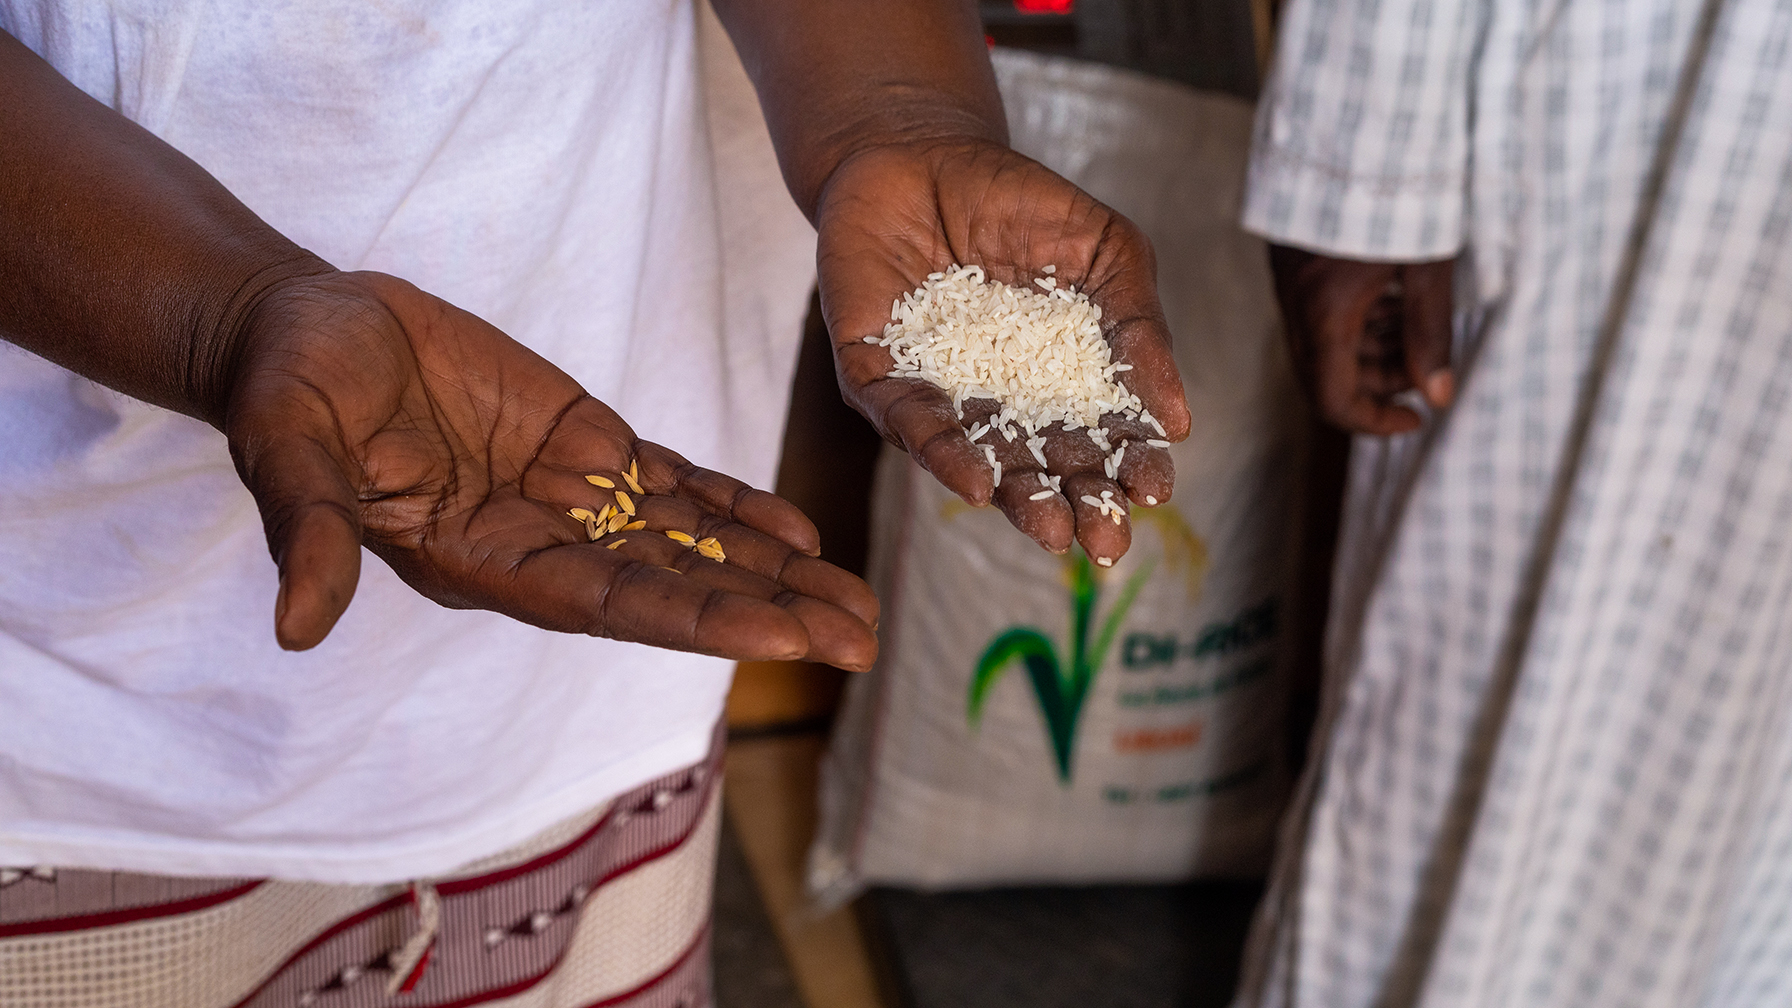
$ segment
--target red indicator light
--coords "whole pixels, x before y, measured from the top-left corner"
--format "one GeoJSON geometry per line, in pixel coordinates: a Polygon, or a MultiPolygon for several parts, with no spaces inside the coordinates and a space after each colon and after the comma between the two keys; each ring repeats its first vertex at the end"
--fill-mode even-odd
{"type": "Polygon", "coordinates": [[[1068,14],[1073,12],[1074,6],[1074,0],[1013,0],[1014,7],[1018,12],[1026,14],[1068,14]]]}

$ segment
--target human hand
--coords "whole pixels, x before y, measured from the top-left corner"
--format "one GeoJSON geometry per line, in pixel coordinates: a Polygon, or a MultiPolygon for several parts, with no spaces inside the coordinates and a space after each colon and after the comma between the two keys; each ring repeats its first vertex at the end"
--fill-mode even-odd
{"type": "Polygon", "coordinates": [[[239,471],[258,503],[281,578],[275,628],[282,647],[302,650],[322,641],[350,601],[358,579],[360,548],[364,543],[420,593],[448,607],[490,609],[538,626],[748,660],[806,658],[852,669],[867,669],[876,655],[877,602],[863,582],[819,559],[816,529],[793,505],[637,438],[626,422],[556,367],[481,320],[395,278],[375,273],[328,273],[283,283],[249,314],[236,350],[223,426],[239,471]],[[645,528],[588,541],[587,526],[567,514],[574,507],[596,512],[616,497],[585,478],[596,474],[623,490],[632,461],[644,493],[628,495],[645,528]],[[661,534],[668,529],[719,540],[727,559],[719,563],[661,534]]]}
{"type": "Polygon", "coordinates": [[[1005,474],[998,488],[981,448],[969,441],[964,426],[992,412],[991,404],[967,401],[961,423],[946,392],[923,380],[888,377],[893,363],[888,349],[864,342],[866,336],[881,336],[893,300],[920,286],[929,274],[956,264],[982,266],[991,279],[1025,287],[1048,265],[1056,265],[1056,280],[1084,292],[1104,311],[1101,323],[1115,362],[1133,365],[1123,381],[1166,429],[1162,439],[1181,441],[1189,432],[1190,418],[1155,285],[1155,262],[1149,243],[1134,225],[1043,166],[987,139],[949,137],[867,147],[843,161],[821,190],[816,212],[820,293],[843,394],[880,432],[970,504],[996,504],[1016,527],[1052,552],[1066,552],[1075,538],[1098,563],[1110,564],[1128,549],[1132,530],[1124,515],[1114,521],[1082,498],[1101,499],[1104,490],[1147,507],[1168,501],[1175,477],[1169,452],[1144,444],[1161,436],[1143,422],[1106,418],[1114,442],[1130,440],[1116,479],[1104,475],[1104,454],[1082,430],[1067,432],[1058,424],[1045,431],[1046,473],[1061,477],[1062,492],[1037,501],[1039,464],[1020,438],[989,437],[1005,474]]]}
{"type": "Polygon", "coordinates": [[[1271,245],[1271,266],[1296,372],[1326,421],[1358,433],[1389,435],[1414,431],[1423,421],[1416,411],[1392,401],[1400,394],[1416,388],[1433,409],[1445,408],[1455,396],[1455,376],[1450,367],[1453,259],[1418,263],[1378,263],[1328,257],[1292,247],[1271,245]]]}

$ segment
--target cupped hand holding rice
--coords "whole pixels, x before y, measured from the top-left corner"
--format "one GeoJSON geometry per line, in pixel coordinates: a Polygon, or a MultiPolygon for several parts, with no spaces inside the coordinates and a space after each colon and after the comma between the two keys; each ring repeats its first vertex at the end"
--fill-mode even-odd
{"type": "Polygon", "coordinates": [[[1155,506],[1169,499],[1175,477],[1167,446],[1188,436],[1190,419],[1156,291],[1154,258],[1147,240],[1130,222],[1036,162],[990,142],[968,141],[872,150],[844,163],[825,191],[817,214],[822,305],[833,339],[842,392],[879,430],[969,503],[1001,507],[1016,527],[1052,552],[1065,552],[1075,539],[1099,565],[1111,565],[1131,545],[1127,505],[1155,506]]]}

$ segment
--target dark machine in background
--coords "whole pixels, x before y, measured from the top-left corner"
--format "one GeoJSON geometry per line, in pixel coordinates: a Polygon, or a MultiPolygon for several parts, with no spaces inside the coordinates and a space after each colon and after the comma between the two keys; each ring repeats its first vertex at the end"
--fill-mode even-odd
{"type": "Polygon", "coordinates": [[[1096,61],[1252,100],[1259,85],[1259,19],[1268,13],[1243,0],[981,0],[979,7],[987,33],[997,44],[1096,61]]]}

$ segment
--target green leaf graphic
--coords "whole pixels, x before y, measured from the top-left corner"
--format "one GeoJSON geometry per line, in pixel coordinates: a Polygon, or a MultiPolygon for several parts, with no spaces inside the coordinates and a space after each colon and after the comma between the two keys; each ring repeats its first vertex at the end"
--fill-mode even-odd
{"type": "Polygon", "coordinates": [[[1091,677],[1104,664],[1107,652],[1124,617],[1134,603],[1139,592],[1155,567],[1155,561],[1147,564],[1130,578],[1104,623],[1089,659],[1092,668],[1091,677]]]}
{"type": "Polygon", "coordinates": [[[1067,784],[1071,777],[1076,731],[1083,704],[1123,618],[1151,572],[1150,564],[1132,576],[1104,622],[1091,653],[1087,636],[1099,598],[1099,584],[1093,566],[1079,548],[1070,563],[1072,661],[1067,671],[1050,639],[1033,627],[1013,627],[996,636],[979,658],[969,685],[968,718],[974,728],[978,725],[988,693],[1016,658],[1024,665],[1045,722],[1060,781],[1067,784]]]}
{"type": "Polygon", "coordinates": [[[987,694],[1014,658],[1043,662],[1055,678],[1058,674],[1059,662],[1053,645],[1043,633],[1030,627],[1013,627],[1001,634],[988,645],[979,659],[970,683],[968,710],[969,719],[973,726],[978,725],[987,694]]]}
{"type": "MultiPolygon", "coordinates": [[[[1021,626],[1008,628],[991,641],[979,658],[970,681],[967,714],[971,727],[977,728],[989,692],[1016,658],[1024,665],[1044,719],[1060,782],[1067,785],[1071,778],[1076,732],[1084,702],[1124,619],[1156,565],[1150,562],[1129,577],[1091,645],[1089,635],[1100,597],[1100,573],[1079,546],[1065,560],[1065,574],[1070,593],[1070,662],[1064,663],[1050,638],[1036,628],[1021,626]]],[[[1171,568],[1186,568],[1190,601],[1197,597],[1208,562],[1206,546],[1173,509],[1167,508],[1135,513],[1160,528],[1171,568]]]]}

